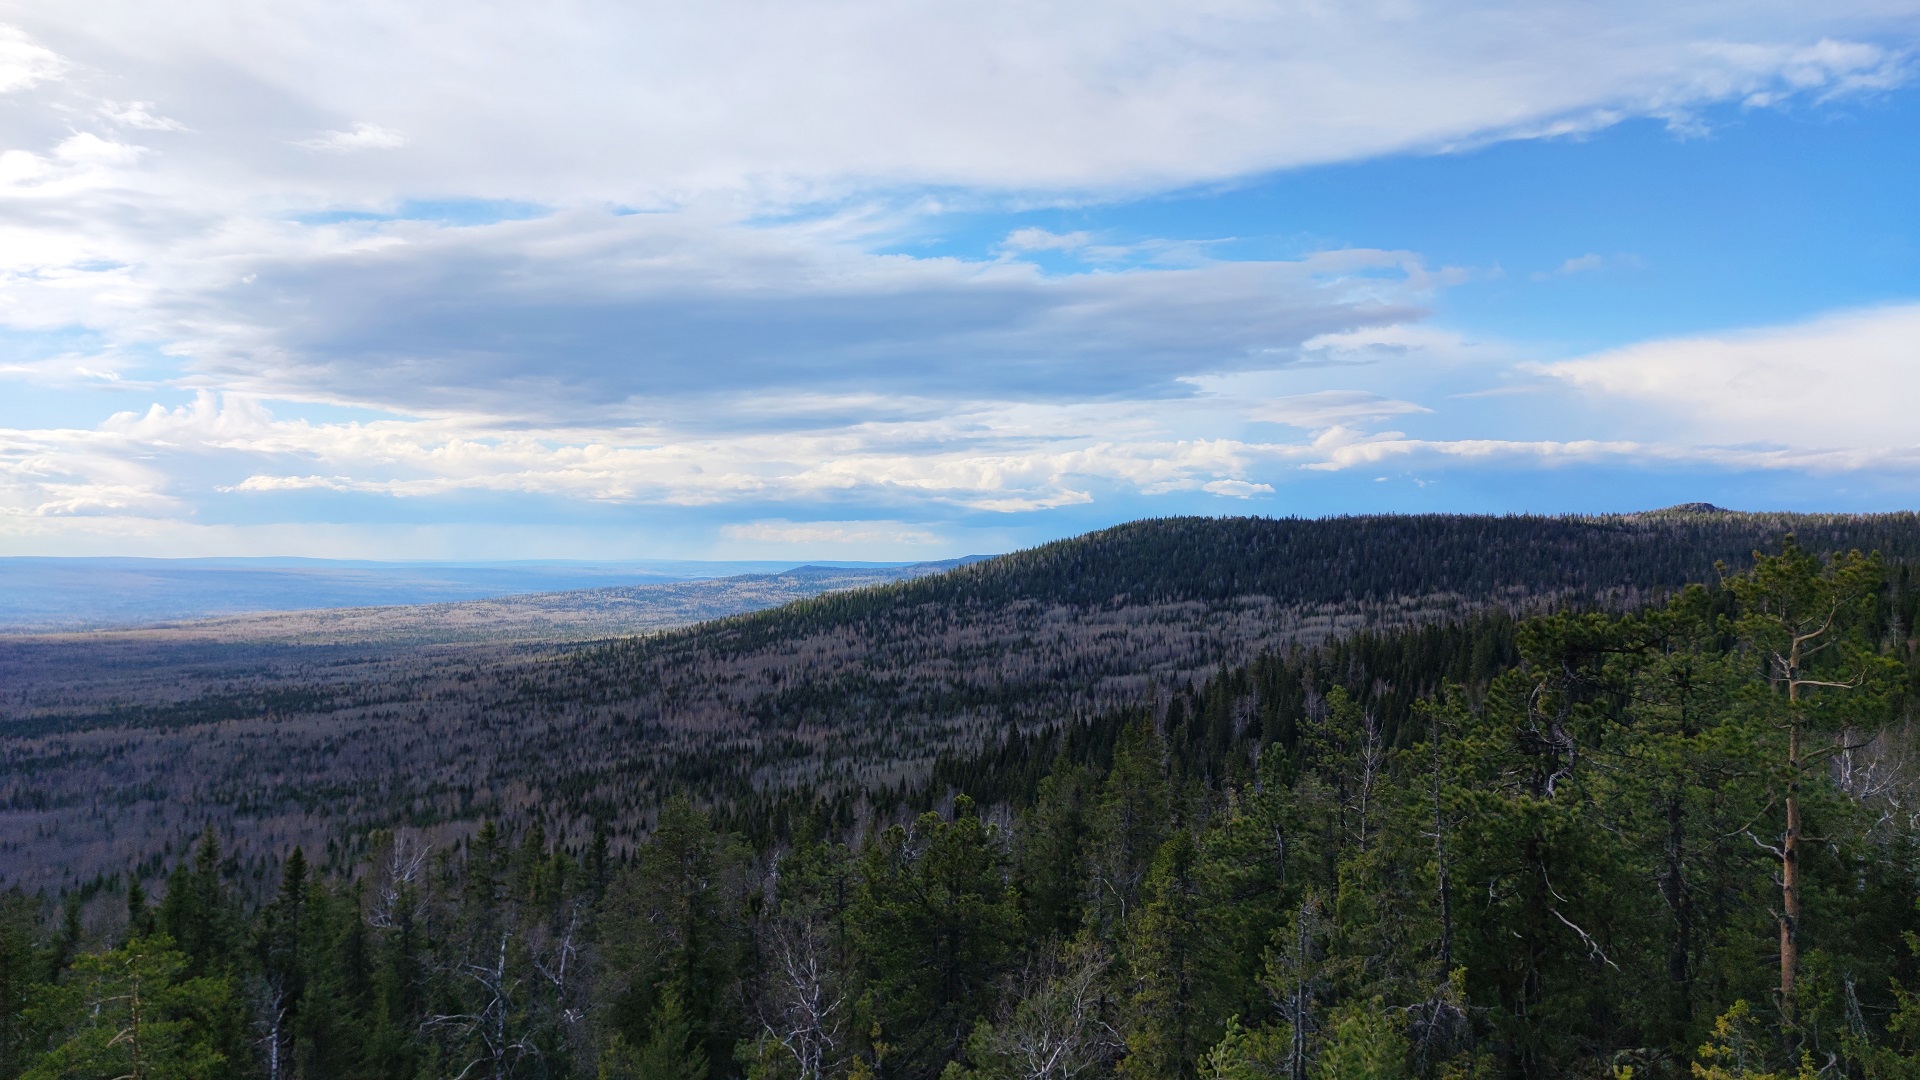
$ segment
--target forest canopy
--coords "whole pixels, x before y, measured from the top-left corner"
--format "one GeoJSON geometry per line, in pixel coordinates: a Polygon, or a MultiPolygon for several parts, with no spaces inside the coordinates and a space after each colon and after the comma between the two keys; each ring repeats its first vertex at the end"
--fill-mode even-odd
{"type": "Polygon", "coordinates": [[[675,797],[633,851],[551,837],[537,817],[434,848],[406,830],[384,832],[356,864],[322,874],[296,849],[280,863],[277,887],[254,889],[210,828],[150,898],[137,878],[101,881],[89,894],[0,896],[0,1077],[625,1078],[792,1080],[1221,1080],[1489,1076],[1920,1076],[1920,774],[1915,774],[1913,590],[1874,556],[1812,554],[1792,542],[1644,610],[1481,615],[1277,652],[1159,692],[1141,705],[1008,732],[972,753],[947,753],[899,813],[786,801],[755,821],[740,807],[675,797]]]}

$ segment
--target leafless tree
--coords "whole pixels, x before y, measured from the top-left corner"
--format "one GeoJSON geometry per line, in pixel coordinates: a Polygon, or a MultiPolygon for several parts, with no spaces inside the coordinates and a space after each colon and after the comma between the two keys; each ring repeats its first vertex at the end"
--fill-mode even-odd
{"type": "Polygon", "coordinates": [[[835,1069],[843,1051],[846,997],[839,973],[833,970],[825,927],[817,920],[801,915],[775,917],[767,926],[768,979],[762,1007],[762,1027],[794,1060],[799,1080],[819,1080],[835,1069]]]}
{"type": "Polygon", "coordinates": [[[1110,1003],[1106,991],[1106,974],[1112,961],[1099,943],[1082,941],[1070,945],[1056,961],[1025,973],[1026,990],[1008,1018],[989,1032],[989,1055],[1007,1064],[1012,1074],[1025,1080],[1070,1080],[1100,1069],[1117,1057],[1125,1042],[1110,1020],[1110,1003]]]}
{"type": "MultiPolygon", "coordinates": [[[[401,906],[406,903],[419,904],[421,893],[417,887],[423,878],[429,852],[427,848],[403,833],[395,833],[379,868],[373,890],[373,902],[367,917],[369,926],[380,929],[392,928],[401,918],[401,906]]],[[[417,918],[420,913],[417,907],[408,916],[417,918]]]]}
{"type": "Polygon", "coordinates": [[[470,1013],[432,1015],[423,1022],[422,1029],[450,1028],[478,1039],[481,1052],[470,1060],[452,1080],[463,1080],[480,1067],[490,1067],[485,1075],[497,1080],[510,1076],[514,1063],[530,1055],[539,1055],[538,1047],[513,1024],[517,995],[521,988],[521,980],[510,971],[509,954],[513,934],[509,929],[499,932],[497,948],[486,962],[461,964],[461,973],[479,987],[478,1007],[470,1013]]]}

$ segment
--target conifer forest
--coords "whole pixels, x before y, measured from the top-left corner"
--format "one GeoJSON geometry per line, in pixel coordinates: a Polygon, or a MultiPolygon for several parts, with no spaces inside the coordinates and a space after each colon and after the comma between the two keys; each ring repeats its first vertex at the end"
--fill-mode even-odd
{"type": "Polygon", "coordinates": [[[1169,519],[1143,522],[931,575],[639,637],[583,643],[0,640],[0,1080],[1419,1080],[1538,1077],[1888,1080],[1920,1076],[1920,518],[1742,515],[1696,507],[1614,518],[1169,519]]]}

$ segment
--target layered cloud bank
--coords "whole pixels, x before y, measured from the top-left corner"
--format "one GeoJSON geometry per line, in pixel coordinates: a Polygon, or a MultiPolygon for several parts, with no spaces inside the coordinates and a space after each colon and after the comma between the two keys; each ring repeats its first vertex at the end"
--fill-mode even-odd
{"type": "MultiPolygon", "coordinates": [[[[1585,132],[1652,117],[1687,138],[1713,108],[1812,110],[1905,85],[1920,19],[1911,5],[1677,4],[1607,7],[1219,4],[540,6],[276,4],[0,5],[0,394],[0,551],[167,536],[171,554],[286,541],[301,522],[367,530],[433,521],[432,505],[469,524],[637,506],[736,545],[941,546],[949,524],[1099,504],[1288,510],[1283,494],[1299,477],[1578,464],[1904,473],[1918,463],[1895,402],[1914,400],[1916,308],[1888,305],[1774,329],[1685,337],[1570,358],[1432,325],[1450,290],[1498,268],[1441,266],[1419,251],[1298,244],[1283,257],[1230,257],[1216,245],[1008,225],[995,242],[941,251],[943,222],[1028,208],[1100,205],[1303,166],[1585,132]],[[1859,379],[1885,390],[1861,408],[1859,379]]],[[[1573,253],[1545,279],[1604,270],[1613,257],[1573,253]]]]}

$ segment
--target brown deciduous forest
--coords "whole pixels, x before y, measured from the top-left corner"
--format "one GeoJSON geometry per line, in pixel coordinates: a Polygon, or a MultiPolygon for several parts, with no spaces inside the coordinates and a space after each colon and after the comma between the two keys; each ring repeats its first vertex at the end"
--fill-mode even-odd
{"type": "Polygon", "coordinates": [[[1417,518],[1144,522],[884,588],[841,593],[672,633],[566,648],[501,644],[419,651],[196,645],[191,653],[4,645],[6,892],[0,895],[0,1077],[627,1078],[794,1080],[1251,1080],[1269,1078],[1920,1076],[1920,747],[1916,743],[1919,522],[1910,515],[1814,518],[1678,510],[1624,518],[1417,518]]]}

